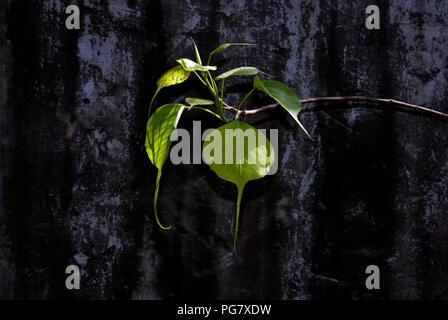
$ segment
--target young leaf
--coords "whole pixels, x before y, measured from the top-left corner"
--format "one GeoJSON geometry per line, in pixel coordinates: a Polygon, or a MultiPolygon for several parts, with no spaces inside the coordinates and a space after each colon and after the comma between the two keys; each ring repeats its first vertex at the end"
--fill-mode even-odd
{"type": "Polygon", "coordinates": [[[192,37],[191,40],[193,44],[195,52],[196,60],[196,62],[200,65],[202,65],[202,63],[198,49],[194,40],[193,39],[192,37]]]}
{"type": "Polygon", "coordinates": [[[203,66],[189,59],[185,58],[177,60],[177,61],[185,70],[190,71],[204,71],[215,70],[218,68],[215,66],[203,66]]]}
{"type": "Polygon", "coordinates": [[[177,65],[164,73],[157,81],[156,83],[158,88],[161,88],[174,85],[179,84],[185,81],[189,78],[190,74],[190,72],[186,70],[181,66],[177,65]]]}
{"type": "Polygon", "coordinates": [[[161,89],[165,87],[174,85],[179,84],[185,81],[189,78],[190,74],[190,71],[185,70],[182,66],[178,65],[166,71],[156,82],[157,85],[157,89],[153,97],[152,97],[149,109],[148,115],[150,114],[151,108],[154,100],[156,96],[161,89]]]}
{"type": "Polygon", "coordinates": [[[218,176],[223,179],[234,183],[238,189],[237,207],[235,227],[234,244],[234,249],[236,254],[236,244],[241,200],[244,188],[248,181],[260,179],[266,175],[275,160],[274,150],[267,138],[262,133],[252,126],[244,122],[238,121],[233,121],[212,131],[207,137],[203,145],[203,159],[218,176]]]}
{"type": "Polygon", "coordinates": [[[240,67],[228,71],[222,74],[215,78],[217,80],[224,79],[230,76],[245,75],[254,75],[258,74],[259,70],[257,68],[253,67],[240,67]]]}
{"type": "Polygon", "coordinates": [[[197,98],[193,98],[189,97],[185,99],[185,102],[190,105],[188,106],[205,105],[213,105],[214,103],[213,101],[205,99],[197,98]]]}
{"type": "Polygon", "coordinates": [[[154,201],[154,211],[157,224],[163,229],[169,229],[172,227],[166,227],[162,226],[158,218],[157,209],[157,202],[159,187],[163,164],[164,164],[169,153],[169,149],[171,144],[170,137],[172,131],[176,129],[179,120],[185,106],[181,104],[167,104],[157,109],[147,122],[146,132],[145,147],[150,161],[157,167],[158,171],[155,190],[154,201]]]}
{"type": "Polygon", "coordinates": [[[208,63],[210,63],[211,58],[213,54],[219,53],[223,51],[229,47],[230,46],[252,46],[256,44],[244,43],[226,43],[219,46],[219,47],[212,52],[210,53],[208,63]]]}
{"type": "Polygon", "coordinates": [[[295,93],[289,88],[279,82],[274,80],[270,80],[262,81],[257,77],[255,77],[254,82],[254,87],[270,96],[279,103],[282,107],[288,111],[288,112],[298,124],[308,137],[312,140],[314,140],[303,126],[298,119],[298,114],[301,109],[301,103],[299,99],[295,93]]]}

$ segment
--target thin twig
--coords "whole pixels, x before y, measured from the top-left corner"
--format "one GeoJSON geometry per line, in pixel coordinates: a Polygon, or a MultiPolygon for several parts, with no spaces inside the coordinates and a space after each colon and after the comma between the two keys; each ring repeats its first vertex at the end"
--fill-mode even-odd
{"type": "MultiPolygon", "coordinates": [[[[383,104],[390,104],[397,105],[404,108],[418,111],[426,113],[440,118],[444,120],[448,120],[448,114],[443,113],[435,110],[412,104],[392,99],[377,98],[361,96],[346,96],[344,97],[321,97],[309,98],[301,100],[302,105],[303,104],[321,102],[329,102],[352,101],[366,101],[383,104]]],[[[278,103],[264,106],[256,109],[248,110],[237,110],[235,107],[225,106],[224,109],[233,111],[234,112],[238,112],[238,116],[243,115],[251,115],[268,110],[276,109],[279,105],[278,103]]]]}

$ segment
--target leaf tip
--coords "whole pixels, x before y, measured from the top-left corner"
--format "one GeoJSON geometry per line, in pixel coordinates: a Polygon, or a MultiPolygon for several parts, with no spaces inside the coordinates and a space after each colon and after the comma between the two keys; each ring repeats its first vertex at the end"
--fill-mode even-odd
{"type": "Polygon", "coordinates": [[[259,71],[259,72],[271,78],[275,78],[275,76],[267,73],[260,70],[259,71]]]}
{"type": "Polygon", "coordinates": [[[171,226],[166,226],[168,227],[163,226],[160,222],[157,215],[157,212],[155,212],[155,215],[156,221],[159,227],[164,230],[170,230],[171,228],[171,226]]]}

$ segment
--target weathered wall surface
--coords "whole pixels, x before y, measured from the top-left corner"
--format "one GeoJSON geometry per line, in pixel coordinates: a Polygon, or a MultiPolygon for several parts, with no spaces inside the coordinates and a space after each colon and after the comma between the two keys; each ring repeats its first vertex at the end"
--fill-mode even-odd
{"type": "MultiPolygon", "coordinates": [[[[54,1],[2,1],[0,5],[0,298],[166,299],[183,297],[304,299],[319,298],[389,298],[393,299],[448,298],[448,124],[428,117],[367,104],[321,104],[307,107],[299,117],[317,141],[311,143],[281,109],[244,119],[259,128],[279,128],[279,173],[247,184],[241,210],[238,257],[232,254],[233,224],[237,188],[219,179],[204,165],[166,165],[159,200],[160,215],[164,223],[174,225],[170,232],[160,230],[154,223],[152,210],[155,170],[148,160],[143,146],[147,108],[157,77],[175,64],[175,58],[194,56],[188,37],[193,37],[204,54],[224,42],[252,42],[258,47],[229,49],[216,60],[222,70],[241,65],[254,65],[283,81],[302,97],[342,95],[363,95],[394,98],[448,112],[448,32],[446,22],[448,4],[437,1],[376,1],[381,10],[381,30],[368,30],[364,27],[365,9],[371,1],[209,1],[177,1],[112,0],[54,1]],[[365,268],[374,263],[382,270],[382,289],[374,292],[365,290],[365,268]],[[71,263],[81,267],[81,291],[65,290],[65,267],[71,263]],[[81,30],[66,30],[64,8],[71,3],[81,6],[81,30]]],[[[204,93],[193,79],[177,88],[166,89],[157,99],[158,104],[204,93]]],[[[202,119],[202,130],[219,125],[216,121],[192,111],[184,115],[179,126],[190,130],[194,119],[202,119]]],[[[251,85],[247,80],[243,88],[229,81],[230,102],[234,104],[251,85]]],[[[250,107],[270,102],[259,95],[248,102],[250,107]]]]}

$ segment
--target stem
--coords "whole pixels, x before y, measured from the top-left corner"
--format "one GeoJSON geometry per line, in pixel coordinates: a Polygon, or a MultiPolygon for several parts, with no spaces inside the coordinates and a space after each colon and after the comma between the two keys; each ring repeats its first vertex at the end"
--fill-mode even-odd
{"type": "Polygon", "coordinates": [[[208,75],[210,81],[209,82],[211,85],[214,91],[214,94],[216,102],[218,102],[219,98],[219,93],[216,83],[213,79],[209,71],[207,71],[207,75],[208,75]]]}
{"type": "Polygon", "coordinates": [[[210,71],[207,71],[207,74],[209,78],[211,85],[212,83],[212,88],[214,89],[214,93],[213,93],[215,101],[216,110],[219,115],[223,118],[225,118],[222,111],[222,106],[219,95],[219,91],[217,86],[216,83],[211,75],[210,71]]]}
{"type": "Polygon", "coordinates": [[[217,93],[217,91],[215,91],[215,89],[210,82],[208,78],[208,74],[207,73],[209,72],[202,72],[203,78],[204,80],[207,84],[209,89],[213,95],[214,97],[217,93]]]}
{"type": "Polygon", "coordinates": [[[211,114],[216,117],[220,120],[223,121],[223,120],[219,115],[208,109],[200,107],[194,106],[190,106],[192,107],[185,107],[190,110],[191,109],[197,109],[205,111],[211,114]]]}
{"type": "Polygon", "coordinates": [[[235,225],[234,244],[234,252],[237,257],[236,245],[237,241],[238,226],[239,220],[240,206],[243,192],[244,188],[244,185],[240,187],[238,185],[238,192],[237,205],[236,220],[235,225]]]}
{"type": "Polygon", "coordinates": [[[213,79],[213,78],[210,73],[210,71],[207,71],[207,75],[209,76],[210,82],[213,86],[213,87],[216,91],[218,94],[218,89],[216,85],[216,83],[213,79]]]}
{"type": "Polygon", "coordinates": [[[209,88],[210,87],[206,84],[208,83],[205,83],[203,79],[198,75],[196,71],[193,71],[193,72],[205,86],[209,88]]]}
{"type": "Polygon", "coordinates": [[[225,79],[226,78],[222,79],[221,88],[221,97],[220,106],[220,110],[219,110],[222,115],[223,108],[223,104],[225,102],[223,102],[224,86],[225,79]]]}
{"type": "Polygon", "coordinates": [[[241,107],[248,97],[254,92],[255,88],[253,88],[242,100],[238,106],[234,115],[233,119],[235,120],[239,114],[239,111],[241,107]]]}
{"type": "Polygon", "coordinates": [[[154,100],[161,88],[159,86],[156,91],[151,100],[150,105],[148,111],[148,116],[149,118],[150,114],[153,102],[154,102],[154,100]]]}
{"type": "MultiPolygon", "coordinates": [[[[224,102],[222,96],[220,101],[218,90],[216,86],[216,84],[213,80],[210,73],[207,71],[206,75],[203,80],[196,71],[192,71],[206,87],[207,87],[214,97],[215,101],[215,104],[218,110],[217,110],[219,115],[219,119],[225,122],[229,122],[228,121],[224,116],[222,111],[223,109],[223,105],[225,104],[227,108],[228,106],[224,102]],[[210,84],[209,79],[208,81],[207,74],[213,82],[214,86],[216,88],[216,92],[215,90],[210,84]],[[221,107],[219,107],[219,104],[221,104],[221,107]]],[[[205,109],[201,109],[203,110],[212,111],[205,109]]],[[[212,113],[215,115],[217,114],[212,113]]]]}
{"type": "Polygon", "coordinates": [[[158,218],[157,208],[157,204],[158,194],[160,182],[161,174],[162,170],[160,169],[158,169],[157,177],[156,182],[155,192],[154,199],[154,207],[155,217],[156,221],[160,228],[167,230],[171,229],[171,226],[167,227],[164,227],[160,222],[158,218]]]}
{"type": "MultiPolygon", "coordinates": [[[[428,108],[393,99],[377,98],[361,96],[346,96],[344,97],[321,97],[309,98],[300,100],[302,104],[322,102],[329,102],[352,101],[368,101],[377,103],[382,104],[390,104],[399,106],[408,109],[425,113],[442,119],[443,120],[448,121],[448,114],[428,108]]],[[[238,116],[242,114],[247,115],[252,115],[261,112],[277,108],[280,104],[276,103],[261,107],[256,109],[248,110],[239,110],[236,108],[228,106],[225,106],[224,109],[233,111],[239,114],[238,116]]]]}
{"type": "Polygon", "coordinates": [[[199,79],[208,89],[212,94],[215,98],[215,103],[216,101],[216,97],[217,93],[215,91],[211,86],[207,78],[208,77],[204,77],[205,81],[200,77],[196,71],[193,71],[193,72],[199,79]]]}

